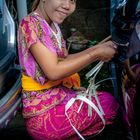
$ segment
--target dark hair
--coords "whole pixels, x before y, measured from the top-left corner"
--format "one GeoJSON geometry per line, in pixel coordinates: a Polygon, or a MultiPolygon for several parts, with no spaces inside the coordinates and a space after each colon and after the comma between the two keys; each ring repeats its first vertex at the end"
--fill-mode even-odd
{"type": "Polygon", "coordinates": [[[35,0],[33,3],[32,7],[32,11],[36,10],[36,9],[39,4],[40,0],[35,0]]]}

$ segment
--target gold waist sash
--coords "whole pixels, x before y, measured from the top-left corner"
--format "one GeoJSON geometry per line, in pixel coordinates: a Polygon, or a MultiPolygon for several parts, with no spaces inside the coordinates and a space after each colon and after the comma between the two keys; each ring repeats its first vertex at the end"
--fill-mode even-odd
{"type": "Polygon", "coordinates": [[[78,73],[76,73],[72,75],[61,80],[53,81],[49,81],[42,85],[34,80],[33,78],[32,80],[32,77],[27,76],[23,74],[22,75],[22,80],[21,78],[22,82],[22,86],[23,90],[30,91],[36,91],[40,90],[49,89],[53,87],[61,84],[66,87],[68,88],[72,88],[73,87],[77,89],[80,88],[80,78],[78,73]]]}

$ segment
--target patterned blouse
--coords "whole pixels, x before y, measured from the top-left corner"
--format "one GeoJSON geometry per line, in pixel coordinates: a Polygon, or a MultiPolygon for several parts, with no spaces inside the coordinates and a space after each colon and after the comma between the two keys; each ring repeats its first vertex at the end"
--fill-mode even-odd
{"type": "MultiPolygon", "coordinates": [[[[56,37],[47,22],[38,15],[35,13],[31,13],[33,14],[29,15],[23,19],[20,23],[18,33],[18,48],[19,62],[22,69],[22,72],[26,75],[31,77],[36,81],[41,84],[44,84],[48,79],[40,68],[36,61],[31,53],[29,48],[39,41],[51,51],[56,54],[57,54],[58,58],[63,59],[67,55],[65,42],[62,36],[60,29],[57,24],[53,23],[56,27],[58,33],[59,31],[62,46],[60,48],[56,37]]],[[[62,87],[58,86],[52,88],[48,90],[34,91],[24,91],[23,89],[23,95],[22,99],[23,103],[23,116],[26,118],[38,115],[60,103],[66,98],[70,99],[72,94],[72,96],[74,95],[74,91],[70,89],[60,86],[62,87]],[[70,95],[67,94],[70,93],[70,95]]]]}

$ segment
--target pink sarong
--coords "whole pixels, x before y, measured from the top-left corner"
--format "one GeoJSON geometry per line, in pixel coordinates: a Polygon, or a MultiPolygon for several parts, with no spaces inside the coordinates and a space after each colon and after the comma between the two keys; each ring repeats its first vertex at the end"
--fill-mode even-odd
{"type": "MultiPolygon", "coordinates": [[[[68,120],[65,114],[65,106],[67,99],[67,97],[61,104],[57,105],[53,108],[45,112],[40,115],[27,119],[25,119],[26,126],[29,133],[35,140],[69,140],[67,139],[74,140],[78,140],[79,138],[73,129],[68,120]]],[[[103,126],[103,124],[100,118],[94,110],[92,112],[92,117],[88,117],[88,106],[85,102],[81,110],[78,114],[77,111],[81,103],[80,101],[76,101],[70,108],[68,111],[68,115],[72,123],[83,136],[93,135],[94,134],[98,133],[98,131],[100,131],[103,126]]],[[[99,92],[98,98],[103,109],[105,114],[105,118],[106,124],[112,124],[117,115],[117,113],[119,106],[118,104],[114,98],[110,93],[104,92],[99,92]]],[[[91,100],[97,105],[95,99],[91,100]]]]}

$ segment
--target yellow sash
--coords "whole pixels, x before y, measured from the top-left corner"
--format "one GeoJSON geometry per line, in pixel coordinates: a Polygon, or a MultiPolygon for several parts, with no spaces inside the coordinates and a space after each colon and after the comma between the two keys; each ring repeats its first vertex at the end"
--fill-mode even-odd
{"type": "Polygon", "coordinates": [[[46,83],[42,85],[34,80],[33,78],[32,80],[32,77],[27,76],[23,74],[22,75],[22,80],[21,78],[22,82],[22,86],[23,90],[30,91],[36,91],[40,90],[49,89],[60,84],[61,84],[66,87],[71,88],[73,87],[77,89],[80,88],[80,78],[78,73],[76,73],[72,75],[61,80],[53,81],[49,81],[46,83]]]}

